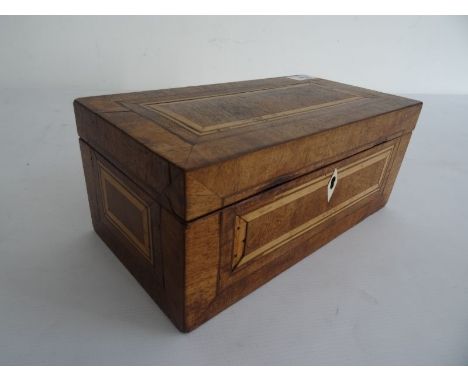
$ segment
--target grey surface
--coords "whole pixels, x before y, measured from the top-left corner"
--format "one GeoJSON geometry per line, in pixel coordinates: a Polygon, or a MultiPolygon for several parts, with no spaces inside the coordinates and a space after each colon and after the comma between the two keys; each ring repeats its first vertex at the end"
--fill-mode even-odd
{"type": "Polygon", "coordinates": [[[12,88],[58,88],[91,90],[109,88],[153,89],[298,74],[307,74],[393,93],[431,93],[466,94],[468,87],[468,48],[468,16],[437,17],[409,16],[398,17],[384,16],[312,16],[190,17],[177,16],[173,17],[0,17],[0,86],[12,88]]]}
{"type": "Polygon", "coordinates": [[[468,96],[412,96],[426,103],[388,206],[188,335],[180,334],[92,231],[71,104],[74,94],[61,92],[0,92],[0,176],[0,364],[468,364],[468,211],[467,198],[468,154],[468,96]]]}

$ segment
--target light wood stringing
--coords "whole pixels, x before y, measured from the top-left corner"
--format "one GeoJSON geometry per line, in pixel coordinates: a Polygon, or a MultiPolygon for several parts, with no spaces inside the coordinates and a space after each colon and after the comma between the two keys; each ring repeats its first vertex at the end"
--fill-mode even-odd
{"type": "Polygon", "coordinates": [[[345,178],[362,169],[380,161],[384,160],[385,162],[379,177],[377,183],[362,192],[351,197],[345,201],[308,221],[249,253],[245,255],[245,245],[248,229],[248,224],[259,217],[305,196],[323,187],[327,186],[330,174],[327,174],[288,191],[279,196],[274,202],[261,207],[241,216],[236,216],[235,235],[233,257],[233,269],[246,263],[258,257],[269,253],[284,245],[341,212],[374,193],[379,191],[381,187],[383,178],[387,170],[389,159],[394,149],[394,145],[357,161],[337,170],[341,179],[345,178]]]}
{"type": "Polygon", "coordinates": [[[152,262],[151,238],[150,221],[150,213],[149,208],[143,200],[130,190],[105,168],[103,164],[98,161],[98,167],[103,204],[104,216],[108,221],[132,243],[146,259],[152,262]],[[128,228],[112,211],[109,207],[107,186],[107,182],[109,183],[126,198],[128,202],[138,209],[141,215],[143,230],[143,242],[131,232],[128,228]]]}
{"type": "Polygon", "coordinates": [[[191,132],[200,136],[206,135],[229,129],[239,128],[261,122],[266,121],[272,121],[294,115],[299,115],[311,111],[327,107],[334,106],[358,100],[364,97],[354,96],[345,99],[323,103],[276,113],[272,113],[256,117],[246,119],[242,119],[226,123],[215,124],[207,126],[202,126],[176,112],[164,108],[164,104],[147,105],[147,107],[161,114],[177,123],[191,132]]]}

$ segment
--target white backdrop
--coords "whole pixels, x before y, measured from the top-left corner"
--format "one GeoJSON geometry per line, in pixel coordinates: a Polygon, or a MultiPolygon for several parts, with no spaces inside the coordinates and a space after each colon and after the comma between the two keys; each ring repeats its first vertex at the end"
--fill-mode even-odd
{"type": "Polygon", "coordinates": [[[265,18],[255,17],[83,18],[0,18],[0,364],[195,364],[401,365],[468,364],[468,255],[466,190],[468,186],[468,96],[429,93],[468,93],[468,18],[408,17],[331,17],[265,18]],[[72,105],[73,97],[129,90],[140,90],[292,74],[306,73],[392,93],[404,93],[425,103],[388,205],[188,335],[181,335],[92,230],[72,105]]]}
{"type": "Polygon", "coordinates": [[[90,18],[68,17],[0,17],[0,88],[57,88],[110,91],[123,90],[139,90],[296,74],[310,74],[392,93],[466,93],[468,88],[468,17],[181,17],[96,17],[90,18]]]}

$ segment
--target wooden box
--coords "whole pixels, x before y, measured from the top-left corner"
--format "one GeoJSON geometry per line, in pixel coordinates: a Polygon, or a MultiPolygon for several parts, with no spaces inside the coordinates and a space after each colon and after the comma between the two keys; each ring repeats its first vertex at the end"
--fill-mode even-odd
{"type": "Polygon", "coordinates": [[[74,104],[88,195],[94,229],[104,241],[181,331],[190,331],[383,206],[388,199],[422,106],[421,102],[304,75],[75,99],[74,104]]]}

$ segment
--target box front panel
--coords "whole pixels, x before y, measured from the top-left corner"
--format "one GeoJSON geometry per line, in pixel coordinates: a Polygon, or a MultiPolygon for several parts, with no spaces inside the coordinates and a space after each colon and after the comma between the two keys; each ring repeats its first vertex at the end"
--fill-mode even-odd
{"type": "Polygon", "coordinates": [[[186,329],[191,330],[308,255],[377,210],[384,206],[388,199],[409,141],[411,133],[399,137],[289,182],[188,224],[186,247],[185,291],[186,329]]]}
{"type": "Polygon", "coordinates": [[[334,164],[245,201],[225,210],[223,214],[224,225],[223,230],[224,239],[231,243],[226,251],[222,255],[220,282],[221,287],[228,286],[252,274],[263,267],[276,262],[290,250],[305,240],[319,233],[330,225],[338,223],[342,217],[375,200],[381,199],[387,177],[399,140],[396,139],[334,164]]]}

